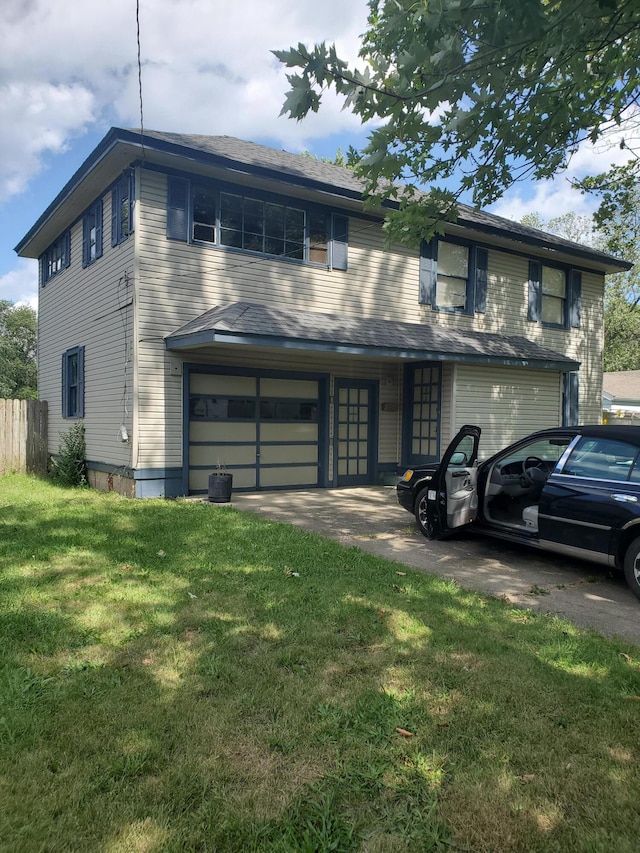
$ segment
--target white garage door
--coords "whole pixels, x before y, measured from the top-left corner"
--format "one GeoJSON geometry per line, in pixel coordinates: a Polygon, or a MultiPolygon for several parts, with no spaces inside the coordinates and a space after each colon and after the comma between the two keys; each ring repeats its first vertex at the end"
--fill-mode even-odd
{"type": "Polygon", "coordinates": [[[561,374],[551,370],[536,370],[524,368],[485,367],[458,365],[454,382],[455,432],[464,424],[475,424],[482,428],[480,447],[480,458],[486,458],[511,443],[535,431],[555,427],[561,424],[562,411],[561,374]]]}
{"type": "Polygon", "coordinates": [[[313,380],[224,375],[192,372],[190,376],[189,399],[189,493],[194,494],[207,492],[209,474],[216,471],[218,464],[233,474],[233,489],[265,489],[281,487],[317,486],[319,481],[318,382],[313,380]]]}

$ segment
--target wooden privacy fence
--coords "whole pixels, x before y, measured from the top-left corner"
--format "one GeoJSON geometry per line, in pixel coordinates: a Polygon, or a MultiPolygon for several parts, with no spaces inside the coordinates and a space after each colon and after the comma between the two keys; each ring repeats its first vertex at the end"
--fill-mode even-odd
{"type": "Polygon", "coordinates": [[[48,465],[47,418],[48,409],[46,401],[0,399],[0,475],[8,473],[27,473],[46,474],[48,465]]]}

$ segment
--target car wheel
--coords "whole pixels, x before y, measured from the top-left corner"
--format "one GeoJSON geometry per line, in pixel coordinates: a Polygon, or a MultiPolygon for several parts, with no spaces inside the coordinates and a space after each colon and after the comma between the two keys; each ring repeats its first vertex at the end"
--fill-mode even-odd
{"type": "Polygon", "coordinates": [[[624,573],[627,584],[635,595],[640,599],[640,538],[635,538],[626,550],[624,561],[624,573]]]}
{"type": "Polygon", "coordinates": [[[431,540],[436,538],[436,531],[432,511],[429,507],[427,497],[429,489],[425,488],[418,493],[415,504],[415,516],[419,529],[426,538],[431,540]]]}

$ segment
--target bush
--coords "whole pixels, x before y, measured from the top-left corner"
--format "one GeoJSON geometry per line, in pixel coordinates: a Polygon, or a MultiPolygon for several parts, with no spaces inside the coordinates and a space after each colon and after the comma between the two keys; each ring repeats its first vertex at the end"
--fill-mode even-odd
{"type": "Polygon", "coordinates": [[[87,481],[86,470],[86,451],[84,422],[78,421],[71,426],[67,432],[62,434],[57,456],[52,459],[52,474],[55,480],[63,485],[72,486],[86,485],[87,481]]]}

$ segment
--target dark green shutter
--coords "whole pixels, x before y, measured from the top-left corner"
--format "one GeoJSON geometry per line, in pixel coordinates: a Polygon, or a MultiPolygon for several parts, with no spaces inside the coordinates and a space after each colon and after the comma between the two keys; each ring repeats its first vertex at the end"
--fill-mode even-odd
{"type": "Polygon", "coordinates": [[[428,242],[422,241],[420,250],[419,273],[419,303],[433,306],[435,297],[437,278],[437,238],[435,237],[428,242]]]}
{"type": "Polygon", "coordinates": [[[186,241],[188,237],[188,208],[189,184],[187,180],[180,178],[168,177],[167,206],[167,238],[186,241]]]}
{"type": "Polygon", "coordinates": [[[581,324],[582,281],[581,271],[576,270],[570,270],[569,275],[569,325],[573,328],[579,328],[581,324]]]}
{"type": "Polygon", "coordinates": [[[348,218],[342,215],[332,214],[331,219],[332,235],[331,258],[331,267],[334,269],[347,270],[348,258],[348,218]]]}
{"type": "Polygon", "coordinates": [[[66,269],[70,266],[71,260],[70,254],[71,250],[71,235],[70,230],[66,230],[64,237],[64,254],[63,265],[66,269]]]}
{"type": "Polygon", "coordinates": [[[475,311],[479,313],[486,313],[487,299],[488,261],[488,250],[476,247],[475,252],[475,311]]]}
{"type": "Polygon", "coordinates": [[[528,320],[535,322],[539,322],[541,318],[541,280],[542,270],[540,262],[530,260],[529,266],[528,297],[528,320]]]}

